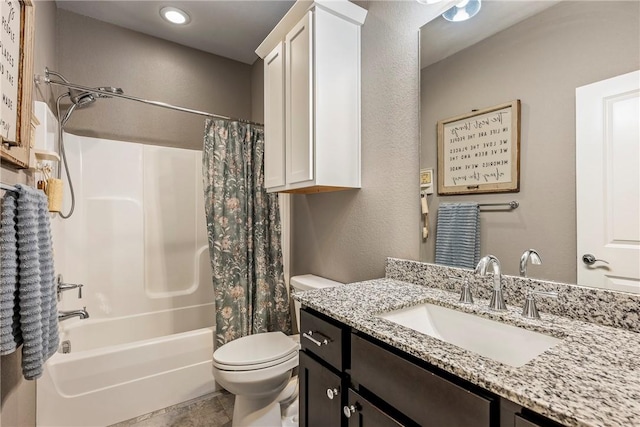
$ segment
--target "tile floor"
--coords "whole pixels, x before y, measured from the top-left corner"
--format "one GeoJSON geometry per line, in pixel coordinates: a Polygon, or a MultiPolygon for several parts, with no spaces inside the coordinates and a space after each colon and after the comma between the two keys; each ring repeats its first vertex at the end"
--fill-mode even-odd
{"type": "Polygon", "coordinates": [[[141,416],[136,418],[112,425],[111,427],[230,427],[233,411],[234,395],[224,392],[217,392],[211,394],[141,416]]]}

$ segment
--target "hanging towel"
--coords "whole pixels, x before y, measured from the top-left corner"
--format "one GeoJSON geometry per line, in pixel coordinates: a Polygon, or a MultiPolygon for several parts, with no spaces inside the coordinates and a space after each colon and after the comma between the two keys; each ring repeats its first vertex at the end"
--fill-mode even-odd
{"type": "Polygon", "coordinates": [[[18,293],[20,324],[23,342],[22,353],[22,366],[23,374],[26,379],[35,379],[41,376],[44,363],[56,350],[59,343],[52,246],[47,197],[43,192],[27,186],[17,185],[18,193],[17,216],[16,226],[17,230],[18,264],[18,293]]]}
{"type": "Polygon", "coordinates": [[[479,208],[478,203],[440,203],[438,210],[436,236],[436,248],[435,263],[455,267],[474,269],[480,257],[480,231],[479,208]]]}
{"type": "Polygon", "coordinates": [[[7,191],[2,200],[0,223],[0,346],[0,355],[6,355],[14,352],[22,342],[19,325],[18,305],[18,262],[17,243],[16,222],[17,196],[15,192],[7,191]]]}

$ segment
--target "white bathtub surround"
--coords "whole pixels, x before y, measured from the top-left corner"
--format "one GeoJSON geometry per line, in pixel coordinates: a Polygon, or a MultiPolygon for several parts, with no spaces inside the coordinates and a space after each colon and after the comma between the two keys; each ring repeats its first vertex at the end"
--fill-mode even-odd
{"type": "MultiPolygon", "coordinates": [[[[202,192],[201,152],[197,151],[91,138],[65,134],[65,144],[77,199],[74,216],[67,220],[53,222],[56,271],[63,274],[65,281],[84,284],[82,301],[74,292],[65,292],[58,306],[64,310],[80,308],[86,305],[92,320],[115,318],[213,302],[213,296],[202,192]]],[[[70,202],[68,186],[65,181],[64,211],[68,211],[70,202]]],[[[211,318],[204,326],[214,326],[211,318]]],[[[62,323],[68,325],[76,319],[62,323]]]]}
{"type": "MultiPolygon", "coordinates": [[[[214,320],[213,297],[202,193],[201,152],[82,137],[65,134],[65,146],[76,193],[76,211],[70,219],[62,221],[56,218],[53,227],[56,269],[68,282],[84,284],[82,300],[74,291],[65,292],[59,304],[61,311],[85,307],[92,317],[85,320],[71,319],[61,323],[61,341],[70,341],[71,353],[53,355],[37,388],[37,421],[39,426],[88,426],[114,424],[215,391],[215,384],[211,371],[214,320]]],[[[65,197],[64,211],[68,211],[69,197],[65,197]]]]}

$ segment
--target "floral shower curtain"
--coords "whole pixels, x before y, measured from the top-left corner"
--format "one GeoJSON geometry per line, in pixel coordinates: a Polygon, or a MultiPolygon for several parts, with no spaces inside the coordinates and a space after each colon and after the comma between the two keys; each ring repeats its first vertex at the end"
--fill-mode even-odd
{"type": "Polygon", "coordinates": [[[216,308],[216,347],[243,336],[270,331],[281,331],[288,334],[291,330],[289,299],[284,280],[281,245],[281,230],[277,195],[267,193],[264,187],[264,129],[259,126],[217,119],[207,119],[205,126],[203,162],[205,205],[216,308]]]}

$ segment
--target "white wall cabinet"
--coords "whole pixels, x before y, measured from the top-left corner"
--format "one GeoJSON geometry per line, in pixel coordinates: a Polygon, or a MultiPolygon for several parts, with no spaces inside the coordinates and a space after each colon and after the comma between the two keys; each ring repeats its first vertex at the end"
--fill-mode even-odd
{"type": "Polygon", "coordinates": [[[312,193],[361,187],[360,174],[360,29],[366,17],[366,10],[345,0],[341,1],[298,1],[255,52],[264,59],[265,131],[265,185],[270,192],[312,193]]]}
{"type": "Polygon", "coordinates": [[[284,55],[284,43],[280,42],[264,60],[264,95],[265,99],[264,120],[270,125],[265,127],[265,141],[270,141],[265,146],[264,155],[265,185],[268,189],[285,186],[285,147],[284,74],[285,70],[284,55]]]}

